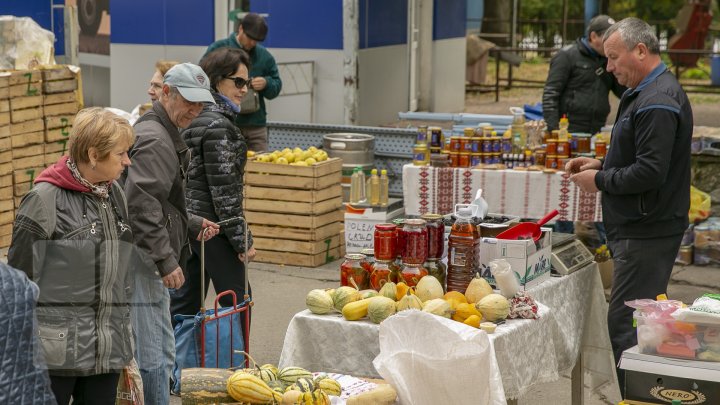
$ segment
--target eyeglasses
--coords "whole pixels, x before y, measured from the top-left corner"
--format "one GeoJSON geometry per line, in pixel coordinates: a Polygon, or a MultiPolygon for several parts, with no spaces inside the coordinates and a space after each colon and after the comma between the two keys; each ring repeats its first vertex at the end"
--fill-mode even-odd
{"type": "Polygon", "coordinates": [[[250,87],[249,86],[252,79],[250,78],[247,79],[239,77],[225,77],[226,79],[233,80],[235,84],[236,88],[240,89],[246,86],[250,87]]]}

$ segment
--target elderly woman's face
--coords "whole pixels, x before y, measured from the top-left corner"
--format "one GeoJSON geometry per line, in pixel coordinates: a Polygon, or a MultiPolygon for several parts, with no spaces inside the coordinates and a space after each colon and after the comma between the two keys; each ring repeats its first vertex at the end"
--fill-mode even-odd
{"type": "Polygon", "coordinates": [[[242,87],[238,88],[234,78],[242,78],[246,83],[249,77],[247,66],[241,64],[233,74],[221,80],[216,86],[219,93],[228,98],[239,106],[243,97],[247,92],[247,85],[243,85],[242,87]]]}
{"type": "Polygon", "coordinates": [[[96,162],[96,166],[92,171],[93,182],[99,183],[117,180],[121,175],[125,168],[131,164],[128,154],[131,145],[121,141],[120,143],[113,148],[108,156],[105,160],[96,162]]]}

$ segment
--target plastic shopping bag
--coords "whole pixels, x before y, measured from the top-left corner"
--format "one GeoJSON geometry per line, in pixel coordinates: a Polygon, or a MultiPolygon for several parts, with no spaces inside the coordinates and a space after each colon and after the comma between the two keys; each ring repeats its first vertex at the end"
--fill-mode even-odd
{"type": "Polygon", "coordinates": [[[425,405],[452,404],[498,405],[506,403],[502,382],[493,347],[487,334],[482,331],[452,320],[416,310],[405,310],[381,322],[379,330],[380,353],[372,363],[380,375],[396,389],[401,404],[425,405]]]}
{"type": "Polygon", "coordinates": [[[709,194],[702,191],[691,185],[689,217],[689,223],[698,223],[703,221],[709,217],[711,212],[711,198],[709,194]]]}
{"type": "Polygon", "coordinates": [[[144,405],[143,385],[140,373],[135,359],[132,359],[131,361],[121,372],[117,388],[116,405],[144,405]]]}

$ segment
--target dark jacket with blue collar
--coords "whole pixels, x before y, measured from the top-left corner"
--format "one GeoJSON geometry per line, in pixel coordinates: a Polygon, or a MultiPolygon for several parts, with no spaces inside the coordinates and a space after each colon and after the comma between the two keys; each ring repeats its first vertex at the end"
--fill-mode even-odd
{"type": "Polygon", "coordinates": [[[683,233],[688,225],[688,218],[690,186],[690,148],[693,129],[693,117],[689,100],[675,77],[661,62],[636,88],[626,90],[621,100],[613,131],[609,150],[601,170],[595,176],[595,184],[602,193],[603,217],[609,239],[642,238],[664,237],[683,233]]]}

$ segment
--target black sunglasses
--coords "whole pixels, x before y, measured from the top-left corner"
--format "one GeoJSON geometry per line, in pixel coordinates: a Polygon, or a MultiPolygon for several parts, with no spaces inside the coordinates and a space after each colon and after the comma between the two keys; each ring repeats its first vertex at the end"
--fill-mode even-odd
{"type": "Polygon", "coordinates": [[[235,84],[236,88],[240,89],[246,86],[250,87],[249,86],[252,79],[250,78],[246,79],[239,77],[225,77],[226,79],[233,80],[235,84]]]}

